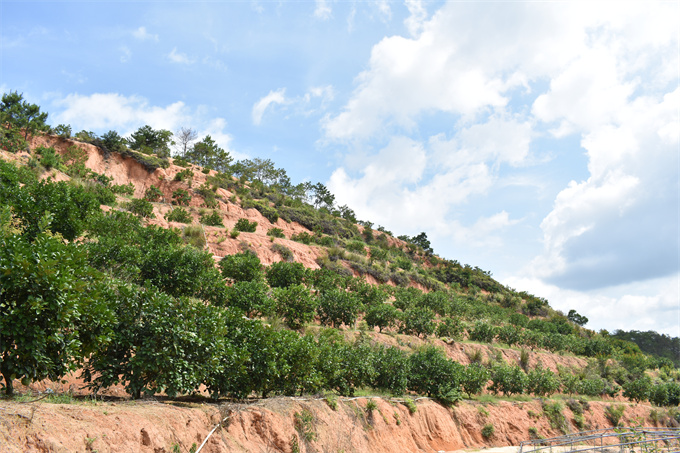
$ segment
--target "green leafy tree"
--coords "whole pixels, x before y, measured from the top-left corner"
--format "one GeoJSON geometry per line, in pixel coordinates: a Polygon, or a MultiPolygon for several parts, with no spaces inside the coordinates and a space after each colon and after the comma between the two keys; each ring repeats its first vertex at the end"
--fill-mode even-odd
{"type": "Polygon", "coordinates": [[[417,307],[412,309],[407,309],[403,314],[402,319],[402,323],[400,328],[400,332],[406,334],[426,337],[435,333],[436,327],[434,320],[435,315],[433,311],[427,308],[421,307],[417,307]]]}
{"type": "Polygon", "coordinates": [[[481,321],[477,321],[472,329],[469,334],[469,339],[472,341],[487,343],[492,343],[496,335],[496,331],[495,327],[485,322],[481,321]]]}
{"type": "Polygon", "coordinates": [[[16,90],[8,93],[4,93],[0,102],[0,124],[4,126],[8,124],[12,128],[17,128],[24,131],[23,139],[28,140],[29,136],[41,131],[45,131],[49,128],[46,123],[48,112],[40,112],[40,108],[38,105],[29,103],[23,99],[23,94],[19,94],[16,90]]]}
{"type": "Polygon", "coordinates": [[[121,383],[134,398],[139,398],[142,393],[156,393],[162,391],[171,396],[196,390],[211,372],[224,369],[218,353],[223,347],[225,323],[223,312],[219,308],[189,299],[177,299],[151,288],[141,288],[130,285],[118,284],[112,286],[105,297],[116,310],[116,322],[112,340],[94,351],[87,363],[84,373],[85,381],[95,388],[106,387],[121,383]]]}
{"type": "Polygon", "coordinates": [[[390,392],[394,395],[401,395],[405,393],[408,388],[408,381],[410,373],[410,363],[408,354],[396,347],[389,347],[379,346],[374,354],[374,366],[376,373],[372,386],[378,389],[390,392]]]}
{"type": "Polygon", "coordinates": [[[461,385],[463,389],[468,395],[470,397],[481,393],[485,388],[490,377],[490,373],[488,369],[483,366],[479,363],[472,363],[466,367],[462,375],[461,381],[461,385]]]}
{"type": "Polygon", "coordinates": [[[454,403],[462,398],[460,386],[464,370],[463,366],[447,358],[443,351],[433,346],[427,346],[418,350],[409,357],[411,373],[409,379],[409,389],[434,398],[447,405],[454,403]]]}
{"type": "MultiPolygon", "coordinates": [[[[24,384],[48,378],[57,380],[76,367],[92,348],[94,343],[106,341],[106,322],[111,320],[108,312],[98,301],[95,291],[99,277],[87,264],[85,253],[74,245],[64,244],[63,239],[40,232],[31,242],[17,234],[3,235],[0,240],[0,369],[5,381],[5,392],[10,396],[13,392],[13,379],[21,379],[24,384]],[[83,335],[89,329],[90,334],[83,335]]],[[[45,220],[42,227],[48,227],[45,220]]]]}
{"type": "Polygon", "coordinates": [[[251,252],[243,252],[238,254],[230,255],[225,256],[219,263],[224,278],[228,278],[235,282],[244,281],[263,280],[262,266],[261,262],[257,255],[251,252]]]}
{"type": "Polygon", "coordinates": [[[144,199],[150,202],[156,202],[160,200],[163,196],[163,192],[156,186],[154,185],[150,185],[146,190],[144,195],[144,199]]]}
{"type": "Polygon", "coordinates": [[[558,391],[560,386],[560,382],[557,376],[550,370],[538,365],[533,369],[527,374],[527,386],[526,388],[527,392],[542,397],[549,396],[558,391]]]}
{"type": "Polygon", "coordinates": [[[329,325],[333,327],[339,327],[343,324],[349,327],[353,325],[356,321],[361,304],[355,294],[339,289],[333,289],[319,294],[317,311],[322,325],[329,325]]]}
{"type": "Polygon", "coordinates": [[[584,316],[577,313],[576,310],[572,309],[568,312],[567,318],[572,322],[578,325],[579,326],[583,326],[588,323],[588,318],[584,316]]]}
{"type": "Polygon", "coordinates": [[[250,281],[237,281],[231,286],[227,288],[227,304],[231,307],[237,307],[251,317],[270,314],[273,309],[273,302],[268,296],[269,289],[263,281],[259,280],[254,280],[250,281]]]}
{"type": "Polygon", "coordinates": [[[174,144],[172,132],[163,129],[155,130],[148,125],[146,125],[133,132],[127,142],[128,145],[131,149],[140,151],[146,154],[155,154],[162,158],[166,158],[170,156],[170,146],[174,144]]]}
{"type": "Polygon", "coordinates": [[[183,206],[188,205],[192,198],[186,190],[180,188],[173,191],[173,202],[178,205],[183,206]]]}
{"type": "Polygon", "coordinates": [[[367,311],[364,319],[371,328],[378,327],[380,332],[384,329],[394,327],[398,319],[399,311],[393,305],[386,303],[381,303],[383,304],[370,306],[367,311]]]}
{"type": "Polygon", "coordinates": [[[519,366],[509,366],[503,363],[495,365],[491,370],[491,377],[492,383],[489,387],[489,390],[496,394],[502,391],[505,395],[520,394],[524,393],[528,383],[526,375],[519,366]]]}
{"type": "Polygon", "coordinates": [[[233,160],[230,154],[218,146],[211,136],[207,135],[204,139],[194,145],[184,156],[187,160],[203,167],[209,168],[226,173],[230,172],[230,165],[233,160]]]}
{"type": "Polygon", "coordinates": [[[638,403],[649,399],[652,389],[652,382],[650,376],[645,375],[637,379],[631,380],[623,384],[623,396],[638,403]]]}
{"type": "Polygon", "coordinates": [[[272,288],[283,288],[297,284],[302,284],[307,273],[306,269],[302,263],[281,261],[274,263],[266,269],[266,277],[267,281],[272,288]]]}
{"type": "Polygon", "coordinates": [[[308,289],[303,284],[297,284],[282,288],[275,288],[273,292],[273,297],[276,303],[276,310],[278,314],[284,318],[287,325],[292,329],[299,329],[306,323],[311,322],[314,318],[317,306],[317,300],[313,297],[308,289]]]}
{"type": "Polygon", "coordinates": [[[258,223],[254,221],[252,222],[249,221],[245,218],[240,218],[236,223],[234,227],[235,230],[242,232],[248,232],[252,233],[255,232],[257,227],[258,223]]]}

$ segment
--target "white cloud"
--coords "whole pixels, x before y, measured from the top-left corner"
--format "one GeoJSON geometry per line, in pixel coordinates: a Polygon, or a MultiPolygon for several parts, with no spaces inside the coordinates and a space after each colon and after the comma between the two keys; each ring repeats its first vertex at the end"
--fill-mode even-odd
{"type": "Polygon", "coordinates": [[[514,288],[521,288],[531,293],[549,300],[552,307],[567,313],[571,308],[590,319],[586,327],[595,330],[606,329],[611,332],[617,329],[646,331],[651,330],[677,337],[680,336],[680,279],[676,275],[659,279],[654,279],[642,284],[622,285],[612,288],[608,291],[578,291],[560,288],[559,286],[548,284],[539,279],[524,277],[512,277],[503,281],[504,284],[514,288]]]}
{"type": "Polygon", "coordinates": [[[156,34],[150,34],[146,29],[146,27],[142,26],[140,26],[140,27],[132,32],[132,36],[141,41],[145,41],[149,40],[157,42],[159,41],[159,36],[156,34]]]}
{"type": "Polygon", "coordinates": [[[167,56],[170,61],[174,63],[181,64],[185,64],[187,65],[192,64],[196,61],[191,58],[186,54],[178,52],[176,46],[167,56]]]}
{"type": "Polygon", "coordinates": [[[327,0],[315,0],[315,4],[314,17],[321,20],[329,20],[332,15],[332,9],[329,4],[327,0]]]}
{"type": "Polygon", "coordinates": [[[255,125],[260,125],[264,114],[267,109],[270,105],[275,104],[286,104],[285,91],[285,87],[276,91],[270,91],[270,93],[262,98],[257,102],[254,105],[252,109],[252,120],[255,125]]]}
{"type": "Polygon", "coordinates": [[[123,45],[120,49],[121,54],[120,59],[121,63],[127,63],[130,59],[132,55],[132,53],[128,47],[124,46],[123,45]]]}
{"type": "Polygon", "coordinates": [[[208,119],[202,108],[191,109],[182,102],[175,102],[163,107],[151,105],[147,99],[139,96],[126,96],[116,93],[97,93],[90,95],[72,94],[53,100],[50,110],[54,119],[54,124],[70,124],[75,131],[82,130],[90,130],[100,134],[110,130],[117,130],[121,136],[126,136],[141,126],[149,125],[155,129],[166,129],[174,132],[183,127],[191,127],[201,132],[202,136],[209,133],[221,147],[233,153],[229,146],[231,142],[231,137],[226,131],[226,120],[219,118],[208,119]]]}
{"type": "Polygon", "coordinates": [[[423,29],[425,20],[427,19],[427,12],[421,0],[406,0],[405,3],[409,12],[409,16],[404,22],[408,30],[412,37],[417,37],[423,29]]]}

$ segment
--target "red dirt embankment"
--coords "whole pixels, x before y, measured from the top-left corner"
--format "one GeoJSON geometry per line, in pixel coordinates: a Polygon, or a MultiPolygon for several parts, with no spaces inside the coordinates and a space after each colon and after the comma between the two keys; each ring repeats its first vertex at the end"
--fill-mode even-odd
{"type": "MultiPolygon", "coordinates": [[[[528,428],[535,428],[539,434],[549,438],[561,434],[542,413],[540,401],[520,402],[501,401],[495,404],[464,402],[449,410],[429,400],[417,400],[417,410],[413,415],[403,403],[374,398],[376,409],[368,411],[366,398],[340,400],[335,411],[324,400],[304,400],[288,398],[273,398],[249,405],[229,404],[219,406],[206,404],[142,402],[56,404],[38,402],[30,404],[0,402],[0,451],[7,453],[32,452],[141,452],[158,453],[171,452],[176,444],[181,452],[188,452],[194,443],[198,447],[217,424],[226,418],[222,426],[209,439],[202,451],[207,453],[230,452],[293,452],[297,443],[300,452],[391,453],[450,452],[465,449],[516,445],[530,437],[528,428]],[[494,434],[487,440],[481,435],[481,427],[488,424],[494,427],[494,434]]],[[[611,426],[603,413],[608,403],[592,402],[584,413],[586,426],[593,429],[611,426]]],[[[621,424],[628,425],[642,423],[648,425],[649,405],[627,405],[621,424]]],[[[569,430],[576,431],[571,410],[563,409],[569,430]]]]}

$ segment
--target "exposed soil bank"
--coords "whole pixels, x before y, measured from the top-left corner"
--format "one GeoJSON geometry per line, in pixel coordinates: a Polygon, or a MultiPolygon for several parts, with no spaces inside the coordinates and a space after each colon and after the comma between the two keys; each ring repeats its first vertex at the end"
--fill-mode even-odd
{"type": "MultiPolygon", "coordinates": [[[[252,404],[221,404],[138,402],[52,404],[41,401],[32,403],[0,402],[0,451],[7,453],[32,452],[147,452],[152,453],[172,452],[176,445],[181,452],[188,452],[194,443],[198,447],[214,427],[226,418],[222,426],[210,438],[201,452],[294,452],[297,444],[299,452],[389,453],[444,452],[515,445],[530,438],[529,428],[536,428],[539,434],[548,437],[560,435],[543,414],[540,401],[485,404],[467,401],[449,410],[429,400],[417,400],[417,410],[413,415],[403,403],[375,398],[376,410],[367,411],[367,398],[340,399],[335,411],[323,400],[306,400],[286,398],[273,398],[252,404]],[[488,423],[494,427],[494,434],[487,440],[481,435],[482,427],[488,423]]],[[[624,404],[626,408],[621,425],[652,424],[648,418],[651,406],[640,404],[592,402],[584,414],[587,428],[595,429],[612,426],[603,413],[607,405],[624,404]]],[[[576,432],[572,412],[565,408],[563,412],[570,430],[576,432]]]]}

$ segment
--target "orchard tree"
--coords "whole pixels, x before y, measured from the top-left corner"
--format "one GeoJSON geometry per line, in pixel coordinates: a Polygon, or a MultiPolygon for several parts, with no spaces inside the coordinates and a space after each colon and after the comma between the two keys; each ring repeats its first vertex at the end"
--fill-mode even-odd
{"type": "MultiPolygon", "coordinates": [[[[17,234],[3,235],[0,239],[0,371],[5,381],[5,393],[10,396],[13,392],[13,379],[20,379],[24,385],[47,378],[57,380],[78,366],[85,354],[92,349],[92,345],[105,340],[106,321],[111,316],[99,303],[93,292],[98,285],[98,274],[87,265],[86,254],[74,245],[64,243],[61,238],[41,231],[32,242],[17,234]],[[94,328],[101,325],[103,329],[94,328]]],[[[43,221],[43,231],[47,229],[47,221],[43,221]]]]}

